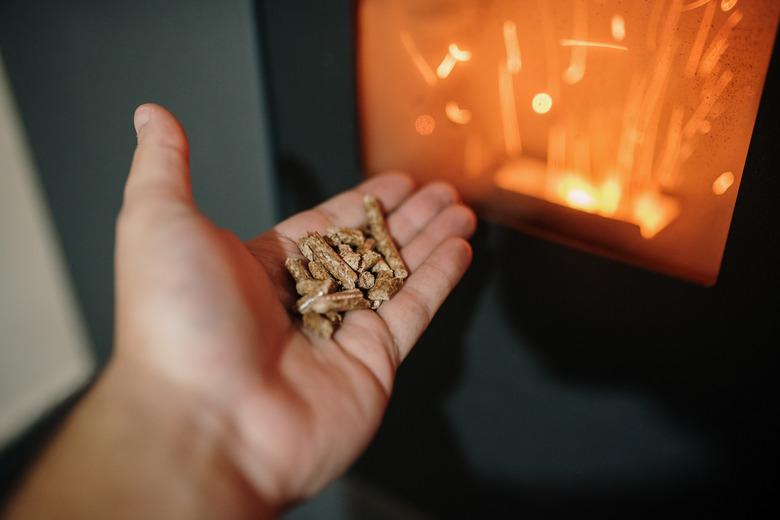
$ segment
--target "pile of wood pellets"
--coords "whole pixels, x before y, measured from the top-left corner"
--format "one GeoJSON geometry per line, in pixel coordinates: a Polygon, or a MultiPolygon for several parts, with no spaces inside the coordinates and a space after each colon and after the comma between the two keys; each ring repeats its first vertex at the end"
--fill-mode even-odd
{"type": "Polygon", "coordinates": [[[342,321],[344,312],[357,309],[378,309],[382,302],[390,299],[399,291],[409,273],[396,245],[388,231],[380,204],[374,196],[366,195],[363,200],[368,224],[363,229],[353,228],[332,229],[324,237],[318,233],[310,233],[296,241],[304,259],[286,258],[285,266],[295,281],[296,291],[300,297],[296,304],[296,311],[301,314],[304,328],[323,338],[330,338],[342,321]]]}

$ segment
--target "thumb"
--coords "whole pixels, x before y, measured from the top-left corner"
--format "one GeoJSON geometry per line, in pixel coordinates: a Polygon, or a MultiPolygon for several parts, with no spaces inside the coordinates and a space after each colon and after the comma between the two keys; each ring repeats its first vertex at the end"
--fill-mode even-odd
{"type": "Polygon", "coordinates": [[[154,104],[144,104],[137,108],[134,115],[134,124],[137,135],[137,145],[128,179],[125,187],[124,198],[124,207],[141,206],[193,206],[189,168],[189,148],[187,138],[182,127],[173,115],[161,106],[154,104]]]}

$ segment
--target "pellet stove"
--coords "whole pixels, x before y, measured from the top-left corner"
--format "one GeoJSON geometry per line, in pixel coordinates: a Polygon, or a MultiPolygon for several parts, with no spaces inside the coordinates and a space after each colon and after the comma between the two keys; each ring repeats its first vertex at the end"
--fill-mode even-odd
{"type": "Polygon", "coordinates": [[[421,180],[445,179],[457,185],[464,197],[486,217],[584,248],[709,286],[717,279],[775,36],[780,8],[778,0],[668,0],[640,1],[582,0],[397,0],[363,0],[358,3],[358,81],[364,162],[369,174],[394,169],[406,170],[421,180]]]}
{"type": "MultiPolygon", "coordinates": [[[[401,369],[382,428],[353,473],[436,518],[527,516],[537,518],[600,518],[607,515],[630,518],[723,516],[728,511],[737,517],[778,507],[771,484],[779,452],[771,398],[780,391],[776,362],[778,274],[777,152],[780,50],[771,48],[780,1],[744,0],[730,4],[667,0],[586,1],[587,34],[574,32],[575,0],[514,1],[288,0],[258,2],[282,206],[286,214],[302,210],[384,168],[405,168],[421,180],[444,178],[456,183],[483,217],[474,237],[474,263],[401,369]],[[634,96],[647,95],[652,54],[661,51],[662,22],[679,6],[677,44],[661,99],[655,155],[666,151],[672,106],[683,107],[680,133],[700,103],[704,76],[684,77],[691,47],[683,26],[694,40],[709,9],[699,64],[733,12],[742,13],[718,62],[733,74],[696,136],[688,159],[679,163],[680,188],[660,187],[660,193],[676,201],[679,213],[649,239],[629,217],[631,205],[624,192],[612,217],[600,206],[587,210],[587,196],[604,203],[596,161],[617,163],[619,135],[597,143],[583,126],[593,111],[578,90],[590,92],[611,115],[594,119],[618,134],[625,123],[611,120],[625,105],[634,72],[648,84],[635,86],[634,96]],[[553,122],[566,129],[565,168],[578,168],[572,131],[588,135],[589,181],[567,199],[555,199],[555,184],[545,193],[499,187],[498,174],[533,161],[547,180],[547,142],[553,122]],[[503,64],[509,72],[520,141],[515,158],[507,153],[501,109],[503,64]],[[674,267],[660,252],[682,259],[729,234],[716,285],[707,288],[680,278],[708,283],[715,277],[723,244],[711,246],[713,270],[674,267]],[[529,36],[544,37],[542,9],[549,9],[560,94],[548,88],[547,47],[529,36]],[[577,48],[586,50],[582,80],[570,85],[564,75],[577,48]],[[559,244],[561,240],[657,269],[643,269],[559,244]],[[761,101],[744,173],[739,177],[759,97],[761,101]],[[691,216],[703,213],[713,222],[698,235],[691,216]],[[758,74],[750,98],[737,98],[749,83],[742,74],[758,74]],[[629,50],[576,45],[564,39],[624,46],[629,50]],[[655,52],[646,48],[650,21],[656,28],[655,52]],[[519,59],[506,60],[515,33],[519,59]],[[773,55],[762,96],[761,81],[769,53],[773,55]],[[723,219],[723,237],[712,233],[717,219],[723,219]]],[[[708,76],[715,86],[725,68],[708,76]]],[[[635,142],[634,163],[643,162],[635,142]]],[[[355,506],[357,517],[372,517],[355,506]]]]}

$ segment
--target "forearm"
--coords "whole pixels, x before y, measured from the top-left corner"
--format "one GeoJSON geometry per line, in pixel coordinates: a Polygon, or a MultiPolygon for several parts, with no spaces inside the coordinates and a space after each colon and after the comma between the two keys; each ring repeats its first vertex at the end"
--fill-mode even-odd
{"type": "Polygon", "coordinates": [[[272,509],[260,501],[235,470],[226,453],[227,440],[230,436],[229,423],[191,396],[142,370],[120,363],[112,363],[94,389],[87,395],[34,467],[11,503],[8,512],[10,518],[42,518],[53,517],[95,518],[118,517],[147,518],[231,518],[272,516],[272,509]]]}

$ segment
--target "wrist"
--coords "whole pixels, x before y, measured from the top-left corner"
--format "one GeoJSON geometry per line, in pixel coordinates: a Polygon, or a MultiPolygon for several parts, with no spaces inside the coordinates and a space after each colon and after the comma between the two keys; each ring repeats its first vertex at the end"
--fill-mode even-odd
{"type": "Polygon", "coordinates": [[[187,518],[264,518],[274,516],[275,507],[248,486],[229,458],[230,427],[215,407],[210,407],[189,392],[131,360],[114,358],[95,386],[73,412],[35,466],[18,494],[10,503],[9,518],[39,518],[57,516],[80,518],[104,517],[121,518],[153,518],[164,517],[187,518]]]}
{"type": "Polygon", "coordinates": [[[264,517],[273,516],[276,507],[249,485],[231,457],[235,434],[229,414],[222,407],[210,402],[209,398],[167,379],[151,368],[130,359],[117,358],[112,361],[96,391],[96,405],[104,408],[102,414],[113,417],[117,424],[117,435],[123,435],[129,443],[131,438],[148,460],[148,470],[159,472],[160,486],[176,481],[173,498],[197,516],[239,517],[243,516],[264,517]]]}

